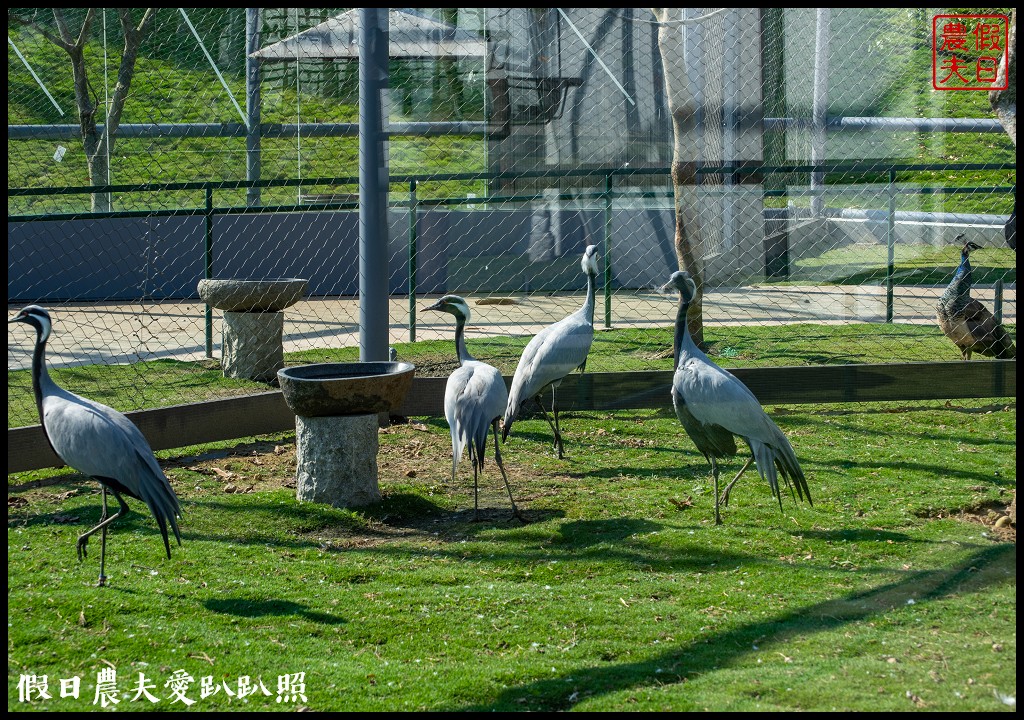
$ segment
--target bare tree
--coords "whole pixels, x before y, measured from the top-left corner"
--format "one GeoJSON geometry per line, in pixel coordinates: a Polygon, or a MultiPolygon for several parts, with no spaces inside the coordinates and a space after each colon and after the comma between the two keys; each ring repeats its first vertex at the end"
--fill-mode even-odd
{"type": "MultiPolygon", "coordinates": [[[[85,50],[97,9],[88,8],[77,30],[72,28],[64,9],[52,8],[57,33],[38,19],[40,9],[30,15],[9,12],[9,26],[22,25],[32,27],[67,53],[71,62],[82,140],[86,156],[91,185],[108,185],[109,156],[112,152],[114,141],[133,78],[139,47],[156,14],[156,8],[144,9],[141,19],[136,23],[129,8],[116,8],[123,32],[124,44],[116,82],[106,115],[104,132],[99,130],[97,115],[100,102],[90,81],[85,56],[85,50]]],[[[93,193],[92,198],[92,211],[108,211],[113,208],[110,193],[93,193]]]]}
{"type": "Polygon", "coordinates": [[[700,221],[696,182],[696,162],[699,156],[697,143],[696,122],[698,107],[688,82],[688,70],[684,65],[683,36],[678,22],[671,22],[670,13],[677,10],[668,8],[651,8],[659,24],[658,42],[663,64],[668,105],[672,119],[674,143],[672,169],[675,209],[675,246],[679,267],[688,271],[696,283],[697,293],[688,310],[687,323],[694,342],[700,347],[704,347],[702,312],[704,277],[703,239],[700,221]]]}

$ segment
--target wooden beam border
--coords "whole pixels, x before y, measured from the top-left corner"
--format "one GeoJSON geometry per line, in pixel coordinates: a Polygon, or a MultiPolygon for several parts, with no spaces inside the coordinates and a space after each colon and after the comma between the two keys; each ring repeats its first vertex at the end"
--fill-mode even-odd
{"type": "MultiPolygon", "coordinates": [[[[1016,397],[1015,360],[992,361],[757,368],[729,369],[746,384],[763,405],[776,405],[1010,397],[1016,397]]],[[[294,418],[279,390],[256,394],[127,413],[128,417],[139,426],[155,451],[285,431],[294,429],[294,418]]],[[[573,411],[671,408],[671,371],[571,374],[558,389],[559,410],[573,411]]],[[[8,429],[8,474],[64,465],[51,450],[39,425],[8,429]]],[[[409,395],[397,413],[406,416],[443,416],[444,377],[415,377],[409,395]]]]}

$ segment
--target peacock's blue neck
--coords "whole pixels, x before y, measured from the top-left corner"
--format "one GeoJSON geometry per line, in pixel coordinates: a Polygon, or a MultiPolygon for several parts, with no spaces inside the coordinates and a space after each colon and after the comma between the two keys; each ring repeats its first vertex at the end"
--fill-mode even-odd
{"type": "Polygon", "coordinates": [[[942,295],[941,301],[943,305],[955,311],[969,302],[972,285],[972,270],[968,253],[962,250],[961,261],[950,283],[942,295]]]}

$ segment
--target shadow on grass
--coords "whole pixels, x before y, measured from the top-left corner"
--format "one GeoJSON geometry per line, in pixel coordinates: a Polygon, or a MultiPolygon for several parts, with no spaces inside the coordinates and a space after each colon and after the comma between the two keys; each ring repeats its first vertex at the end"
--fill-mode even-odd
{"type": "Polygon", "coordinates": [[[828,542],[863,542],[886,543],[918,543],[923,542],[930,543],[935,541],[927,540],[917,540],[906,534],[889,531],[872,529],[845,529],[843,530],[829,530],[819,531],[811,530],[793,531],[789,533],[795,537],[810,539],[816,539],[828,542]]]}
{"type": "Polygon", "coordinates": [[[289,617],[301,617],[311,621],[331,625],[343,624],[347,622],[344,618],[311,610],[303,604],[285,600],[256,600],[248,598],[220,598],[207,600],[202,604],[211,612],[249,618],[272,616],[289,617]]]}
{"type": "Polygon", "coordinates": [[[1000,545],[974,552],[963,561],[951,567],[912,573],[899,581],[795,610],[765,621],[749,623],[732,630],[676,647],[646,660],[579,669],[508,689],[486,702],[434,709],[445,711],[554,711],[571,709],[578,701],[617,692],[683,681],[739,661],[748,654],[764,652],[772,646],[809,633],[828,632],[900,609],[911,599],[917,604],[980,591],[988,587],[1016,581],[1016,545],[1000,545]]]}
{"type": "Polygon", "coordinates": [[[648,534],[663,529],[663,525],[648,520],[618,517],[610,519],[569,521],[560,525],[558,531],[560,536],[554,543],[560,545],[569,545],[575,548],[582,548],[597,544],[606,543],[620,544],[634,536],[648,534]]]}

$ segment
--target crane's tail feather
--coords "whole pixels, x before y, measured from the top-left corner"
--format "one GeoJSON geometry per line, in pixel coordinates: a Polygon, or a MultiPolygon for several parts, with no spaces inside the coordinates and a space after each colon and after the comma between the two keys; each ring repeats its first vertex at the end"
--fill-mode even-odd
{"type": "Polygon", "coordinates": [[[814,505],[809,487],[792,445],[780,429],[778,433],[779,440],[773,448],[774,454],[774,461],[792,494],[795,487],[796,495],[800,500],[805,500],[810,505],[814,505]]]}
{"type": "Polygon", "coordinates": [[[182,515],[179,501],[169,481],[156,462],[155,457],[150,461],[140,453],[140,458],[149,472],[139,479],[139,496],[146,503],[159,526],[168,558],[171,558],[168,529],[168,525],[173,532],[178,545],[181,546],[181,535],[176,519],[182,515]]]}
{"type": "Polygon", "coordinates": [[[780,429],[775,443],[771,445],[760,442],[751,443],[751,448],[759,474],[769,483],[773,495],[778,499],[781,511],[781,492],[779,482],[780,475],[794,499],[806,500],[808,504],[813,505],[810,490],[791,444],[780,429]]]}
{"type": "Polygon", "coordinates": [[[475,405],[470,404],[456,409],[454,419],[455,429],[453,429],[453,448],[457,443],[458,449],[457,454],[460,459],[463,448],[468,447],[471,460],[475,469],[482,470],[486,451],[487,436],[492,418],[485,418],[485,412],[475,405]],[[458,442],[454,443],[457,434],[458,442]]]}
{"type": "Polygon", "coordinates": [[[457,466],[460,462],[462,453],[465,446],[465,439],[458,422],[452,424],[450,429],[452,441],[453,453],[453,478],[455,474],[457,466]]]}

